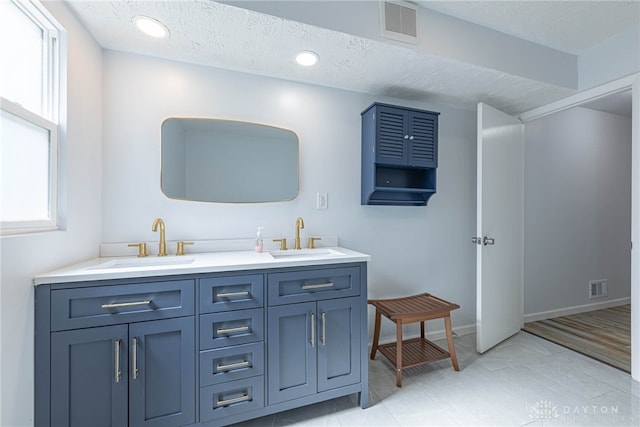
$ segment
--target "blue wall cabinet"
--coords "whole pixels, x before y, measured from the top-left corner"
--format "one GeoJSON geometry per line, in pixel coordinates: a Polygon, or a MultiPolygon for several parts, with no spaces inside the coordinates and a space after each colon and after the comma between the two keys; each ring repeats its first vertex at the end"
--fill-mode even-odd
{"type": "Polygon", "coordinates": [[[404,205],[415,206],[426,205],[429,198],[436,192],[436,172],[438,156],[438,117],[439,113],[378,103],[375,103],[362,112],[362,205],[404,205]]]}

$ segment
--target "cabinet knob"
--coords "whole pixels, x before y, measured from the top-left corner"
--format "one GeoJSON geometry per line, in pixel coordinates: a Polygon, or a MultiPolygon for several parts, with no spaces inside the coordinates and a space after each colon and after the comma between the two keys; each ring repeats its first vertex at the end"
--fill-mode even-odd
{"type": "Polygon", "coordinates": [[[413,141],[411,140],[414,140],[414,136],[410,136],[409,139],[409,140],[413,141]]]}
{"type": "Polygon", "coordinates": [[[409,135],[404,135],[404,139],[407,140],[405,139],[409,139],[409,135]]]}

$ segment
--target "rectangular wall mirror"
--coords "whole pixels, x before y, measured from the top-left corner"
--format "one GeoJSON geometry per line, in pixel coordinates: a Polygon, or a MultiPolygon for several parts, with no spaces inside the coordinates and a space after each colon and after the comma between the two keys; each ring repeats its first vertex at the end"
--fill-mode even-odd
{"type": "Polygon", "coordinates": [[[252,203],[285,201],[294,199],[298,193],[298,156],[299,144],[297,135],[290,130],[254,123],[226,120],[186,118],[169,118],[164,121],[161,128],[161,188],[166,197],[183,200],[230,203],[252,203]]]}

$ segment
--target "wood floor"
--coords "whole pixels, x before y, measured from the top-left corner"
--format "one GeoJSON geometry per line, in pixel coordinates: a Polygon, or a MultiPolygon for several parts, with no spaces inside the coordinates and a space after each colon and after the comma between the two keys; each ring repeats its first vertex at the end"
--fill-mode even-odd
{"type": "Polygon", "coordinates": [[[630,353],[630,304],[616,307],[528,323],[525,323],[523,330],[561,345],[627,372],[631,370],[630,353]]]}

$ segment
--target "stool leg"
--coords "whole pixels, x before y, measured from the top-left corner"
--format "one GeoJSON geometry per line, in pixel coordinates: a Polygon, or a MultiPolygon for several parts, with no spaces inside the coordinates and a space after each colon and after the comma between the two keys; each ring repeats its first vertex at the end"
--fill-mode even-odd
{"type": "Polygon", "coordinates": [[[372,347],[370,358],[372,360],[374,359],[378,348],[379,336],[380,332],[381,314],[376,308],[375,319],[374,333],[372,347]]]}
{"type": "Polygon", "coordinates": [[[453,367],[455,371],[459,371],[459,367],[454,345],[452,333],[451,321],[449,314],[444,318],[445,324],[445,328],[447,337],[448,347],[453,367]]]}
{"type": "Polygon", "coordinates": [[[397,320],[396,325],[397,344],[396,353],[396,383],[397,387],[402,387],[402,342],[403,338],[402,333],[402,320],[397,320]]]}

